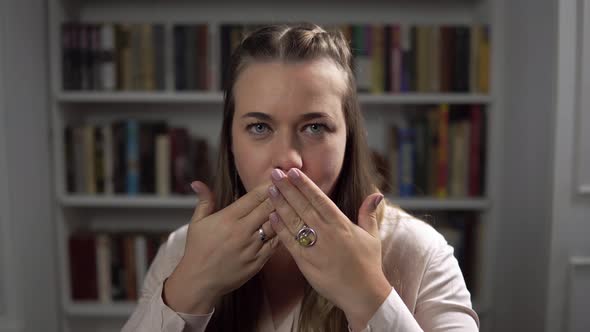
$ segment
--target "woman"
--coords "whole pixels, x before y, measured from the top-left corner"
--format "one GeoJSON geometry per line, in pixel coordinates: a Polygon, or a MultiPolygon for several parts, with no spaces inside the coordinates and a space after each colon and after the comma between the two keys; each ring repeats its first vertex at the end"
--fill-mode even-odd
{"type": "Polygon", "coordinates": [[[175,231],[160,249],[147,275],[138,307],[122,330],[127,331],[412,331],[477,331],[479,324],[477,315],[471,308],[470,296],[451,248],[433,228],[396,207],[385,204],[375,185],[351,68],[351,53],[341,33],[329,33],[315,25],[266,26],[249,35],[234,52],[226,89],[217,181],[212,193],[203,182],[191,184],[200,199],[190,224],[175,231]]]}

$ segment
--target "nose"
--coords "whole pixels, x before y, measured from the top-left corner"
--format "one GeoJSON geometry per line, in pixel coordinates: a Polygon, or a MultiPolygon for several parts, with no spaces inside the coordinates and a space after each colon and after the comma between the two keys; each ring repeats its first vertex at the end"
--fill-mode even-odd
{"type": "Polygon", "coordinates": [[[278,168],[286,172],[292,168],[302,169],[303,164],[300,145],[294,135],[285,133],[282,135],[277,135],[274,140],[272,150],[272,164],[273,168],[278,168]]]}

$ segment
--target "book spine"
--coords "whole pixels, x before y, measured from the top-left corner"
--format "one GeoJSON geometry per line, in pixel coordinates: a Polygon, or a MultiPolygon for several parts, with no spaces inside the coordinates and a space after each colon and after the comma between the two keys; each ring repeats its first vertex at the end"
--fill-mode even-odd
{"type": "Polygon", "coordinates": [[[171,175],[170,168],[170,162],[171,158],[170,153],[170,139],[167,134],[157,135],[156,142],[156,193],[161,196],[166,196],[170,194],[170,179],[171,175]]]}
{"type": "Polygon", "coordinates": [[[114,28],[112,24],[102,24],[100,33],[101,43],[101,50],[100,73],[100,89],[107,91],[113,91],[116,87],[115,53],[115,43],[114,28]]]}
{"type": "Polygon", "coordinates": [[[114,176],[113,139],[112,127],[108,124],[101,126],[104,150],[103,148],[103,158],[104,184],[104,194],[114,194],[114,182],[113,178],[114,176]]]}
{"type": "Polygon", "coordinates": [[[448,195],[448,158],[449,150],[448,136],[449,120],[449,106],[446,104],[441,104],[439,110],[439,117],[438,140],[438,160],[437,183],[437,196],[440,198],[446,198],[448,195]]]}
{"type": "Polygon", "coordinates": [[[399,139],[399,165],[400,197],[409,197],[413,196],[414,192],[413,188],[414,184],[415,158],[415,134],[413,128],[398,127],[399,139]]]}
{"type": "Polygon", "coordinates": [[[166,90],[166,53],[165,26],[161,24],[156,24],[153,28],[153,42],[154,50],[155,84],[155,89],[159,91],[166,90]]]}
{"type": "Polygon", "coordinates": [[[140,89],[147,91],[154,91],[156,86],[155,69],[155,51],[153,41],[153,27],[149,24],[142,24],[139,26],[140,42],[140,64],[141,68],[140,83],[140,89]]]}
{"type": "Polygon", "coordinates": [[[95,134],[94,136],[95,128],[90,125],[85,125],[83,128],[83,147],[84,155],[83,162],[85,171],[84,172],[85,193],[90,194],[97,194],[96,181],[95,145],[95,134]]]}
{"type": "Polygon", "coordinates": [[[97,270],[98,288],[98,298],[100,303],[108,303],[112,301],[111,269],[111,244],[110,237],[106,234],[99,234],[96,239],[97,270]]]}
{"type": "Polygon", "coordinates": [[[140,297],[142,292],[143,281],[148,269],[146,239],[144,235],[136,235],[134,238],[135,249],[136,277],[136,292],[140,297]]]}
{"type": "Polygon", "coordinates": [[[481,149],[482,119],[482,113],[481,106],[475,105],[472,107],[470,120],[471,124],[471,133],[469,143],[469,179],[468,183],[469,189],[469,196],[477,196],[481,195],[480,181],[481,173],[481,164],[480,155],[481,149]]]}
{"type": "Polygon", "coordinates": [[[92,234],[86,233],[76,233],[71,235],[68,242],[68,246],[70,270],[71,296],[72,300],[98,300],[98,286],[96,266],[96,249],[95,238],[92,234]]]}
{"type": "Polygon", "coordinates": [[[134,235],[129,234],[124,236],[124,245],[123,249],[124,253],[124,261],[125,281],[126,299],[131,301],[135,301],[138,297],[137,288],[137,278],[136,274],[137,268],[136,264],[135,247],[135,240],[134,235]]]}
{"type": "Polygon", "coordinates": [[[140,190],[139,185],[140,168],[139,159],[139,126],[137,120],[127,120],[127,159],[126,190],[128,194],[133,195],[138,194],[140,190]]]}

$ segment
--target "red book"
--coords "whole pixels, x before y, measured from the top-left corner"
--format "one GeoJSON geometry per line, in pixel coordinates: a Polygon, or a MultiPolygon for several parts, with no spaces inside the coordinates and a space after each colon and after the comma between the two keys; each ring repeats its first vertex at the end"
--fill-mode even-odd
{"type": "Polygon", "coordinates": [[[133,235],[128,234],[124,236],[123,245],[124,264],[125,278],[125,287],[127,296],[127,300],[134,301],[138,299],[137,291],[136,268],[135,245],[135,239],[133,235]]]}
{"type": "Polygon", "coordinates": [[[71,296],[73,300],[98,300],[98,287],[96,257],[95,235],[90,233],[77,233],[72,235],[69,239],[70,278],[71,288],[71,296]]]}
{"type": "Polygon", "coordinates": [[[448,195],[448,168],[449,140],[448,136],[449,122],[449,105],[445,104],[441,104],[439,110],[439,126],[438,165],[437,184],[436,188],[437,196],[440,198],[446,198],[448,195]]]}
{"type": "Polygon", "coordinates": [[[481,156],[482,128],[482,114],[481,105],[473,105],[472,108],[470,117],[471,137],[469,144],[469,161],[468,194],[470,196],[478,196],[482,194],[481,191],[480,181],[482,176],[481,171],[481,161],[480,154],[481,156]]]}
{"type": "Polygon", "coordinates": [[[171,159],[171,173],[172,178],[171,182],[172,186],[172,192],[180,194],[185,194],[189,193],[189,186],[187,178],[187,173],[189,164],[188,157],[188,150],[189,138],[188,131],[184,128],[171,128],[170,133],[171,159]]]}

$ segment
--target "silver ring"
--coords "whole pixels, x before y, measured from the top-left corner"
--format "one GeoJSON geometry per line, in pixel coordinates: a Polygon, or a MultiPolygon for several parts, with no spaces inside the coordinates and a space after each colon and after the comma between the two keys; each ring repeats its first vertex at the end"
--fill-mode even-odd
{"type": "Polygon", "coordinates": [[[301,246],[305,247],[309,247],[313,246],[316,242],[317,238],[317,235],[315,231],[311,228],[306,225],[304,225],[298,232],[296,236],[295,235],[295,239],[301,246]]]}
{"type": "Polygon", "coordinates": [[[264,242],[266,239],[266,235],[262,227],[261,226],[258,230],[260,240],[262,241],[260,242],[264,242]]]}

